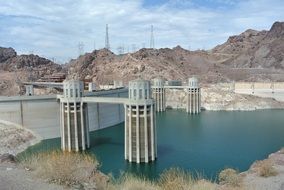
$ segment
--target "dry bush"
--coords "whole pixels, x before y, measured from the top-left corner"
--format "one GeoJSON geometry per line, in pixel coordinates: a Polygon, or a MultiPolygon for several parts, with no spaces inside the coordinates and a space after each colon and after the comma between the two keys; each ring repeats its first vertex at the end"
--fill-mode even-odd
{"type": "Polygon", "coordinates": [[[197,175],[197,177],[193,177],[190,173],[184,170],[177,168],[172,168],[168,170],[166,170],[161,174],[159,179],[158,181],[158,185],[164,190],[213,190],[217,189],[217,184],[215,184],[209,181],[203,179],[202,175],[197,175]]]}
{"type": "Polygon", "coordinates": [[[189,190],[194,183],[195,183],[195,179],[193,178],[191,174],[181,169],[177,168],[172,168],[168,170],[165,170],[160,176],[158,183],[160,187],[164,190],[189,190]]]}
{"type": "Polygon", "coordinates": [[[219,177],[219,183],[222,185],[228,185],[234,187],[240,187],[241,185],[241,177],[237,174],[239,174],[236,170],[229,168],[227,168],[220,172],[219,177]]]}
{"type": "Polygon", "coordinates": [[[107,189],[110,190],[216,190],[218,186],[217,184],[212,183],[209,181],[203,179],[201,180],[194,179],[190,173],[178,168],[172,168],[168,170],[165,170],[160,176],[160,177],[157,182],[153,182],[144,178],[135,176],[131,174],[125,174],[120,177],[121,178],[115,181],[117,182],[110,183],[107,189]]]}
{"type": "Polygon", "coordinates": [[[203,180],[199,180],[194,183],[191,188],[191,190],[216,190],[217,188],[217,184],[215,184],[209,181],[202,179],[203,180]]]}
{"type": "Polygon", "coordinates": [[[253,165],[255,166],[253,166],[256,171],[257,172],[259,176],[264,177],[268,177],[277,175],[277,171],[273,167],[273,165],[271,161],[266,159],[267,160],[258,161],[253,165]]]}
{"type": "Polygon", "coordinates": [[[90,179],[94,179],[98,174],[97,169],[98,165],[99,165],[97,161],[94,157],[87,154],[68,152],[54,151],[52,152],[44,153],[40,153],[27,158],[21,161],[21,163],[24,167],[29,168],[35,172],[39,176],[43,178],[47,179],[52,182],[69,186],[81,184],[85,182],[90,182],[90,179]]]}
{"type": "Polygon", "coordinates": [[[115,182],[109,185],[107,189],[110,190],[162,190],[154,183],[144,178],[135,176],[130,174],[124,174],[115,182]]]}

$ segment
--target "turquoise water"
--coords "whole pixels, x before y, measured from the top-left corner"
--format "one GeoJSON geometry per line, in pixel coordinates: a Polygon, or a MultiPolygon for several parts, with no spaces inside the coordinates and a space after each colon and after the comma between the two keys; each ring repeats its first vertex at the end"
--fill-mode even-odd
{"type": "MultiPolygon", "coordinates": [[[[151,178],[157,177],[162,170],[172,167],[180,167],[194,173],[197,172],[202,174],[209,179],[215,179],[217,173],[221,170],[227,167],[237,168],[241,171],[247,170],[254,161],[263,159],[271,153],[276,151],[284,146],[284,110],[269,110],[249,112],[240,112],[236,111],[230,112],[221,112],[205,111],[198,115],[189,115],[183,111],[169,110],[165,112],[157,114],[158,159],[154,162],[149,164],[130,164],[124,160],[124,124],[120,124],[109,128],[97,131],[91,133],[91,148],[89,152],[94,153],[101,163],[101,170],[106,173],[112,173],[115,177],[122,172],[127,171],[147,176],[151,178]]],[[[50,139],[43,142],[28,149],[25,153],[56,149],[60,149],[60,139],[50,139]]]]}

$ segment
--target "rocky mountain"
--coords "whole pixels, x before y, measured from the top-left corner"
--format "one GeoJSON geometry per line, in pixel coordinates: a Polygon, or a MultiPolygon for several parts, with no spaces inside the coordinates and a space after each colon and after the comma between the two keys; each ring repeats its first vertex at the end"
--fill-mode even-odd
{"type": "Polygon", "coordinates": [[[32,54],[28,55],[17,55],[16,51],[14,49],[10,48],[4,48],[0,47],[0,70],[12,72],[16,70],[20,71],[27,70],[32,70],[36,71],[43,70],[42,74],[46,74],[60,71],[62,67],[58,64],[54,63],[46,58],[40,57],[37,55],[32,54]]]}
{"type": "Polygon", "coordinates": [[[207,51],[189,51],[178,46],[172,49],[167,48],[159,49],[141,49],[137,52],[120,55],[116,55],[105,49],[95,51],[84,55],[75,60],[72,60],[68,66],[69,70],[69,78],[74,78],[83,79],[87,78],[99,83],[107,83],[116,80],[123,80],[127,81],[139,77],[147,79],[151,79],[157,77],[161,77],[167,79],[179,79],[184,80],[193,75],[198,75],[202,82],[206,83],[236,81],[284,81],[284,22],[275,22],[269,31],[258,31],[250,29],[239,35],[232,36],[223,44],[217,46],[211,50],[207,51]]]}
{"type": "MultiPolygon", "coordinates": [[[[174,48],[150,49],[143,48],[136,52],[119,55],[117,55],[106,49],[96,50],[92,52],[82,55],[76,59],[71,60],[67,65],[58,65],[47,59],[34,55],[19,55],[11,48],[0,48],[0,72],[3,79],[7,80],[7,76],[14,79],[16,73],[23,80],[27,80],[31,72],[34,79],[38,79],[45,75],[50,75],[62,71],[62,68],[68,72],[68,78],[81,79],[79,80],[90,79],[99,84],[105,84],[110,83],[114,80],[122,80],[125,82],[137,78],[152,79],[157,77],[161,77],[168,80],[172,79],[185,80],[193,75],[197,75],[202,83],[209,83],[239,81],[284,81],[284,22],[275,22],[269,31],[258,31],[250,29],[238,35],[229,37],[226,42],[208,51],[201,50],[197,51],[190,51],[178,46],[174,48]]],[[[6,84],[7,89],[10,86],[6,84]]]]}
{"type": "Polygon", "coordinates": [[[11,48],[6,48],[0,47],[0,63],[4,62],[9,59],[17,56],[17,54],[15,50],[11,48]]]}
{"type": "Polygon", "coordinates": [[[248,30],[243,33],[239,35],[230,37],[225,43],[216,47],[211,51],[214,53],[219,53],[224,54],[228,58],[221,64],[227,65],[231,67],[242,68],[260,68],[279,69],[283,70],[284,68],[284,22],[275,22],[269,31],[262,31],[248,30]]]}
{"type": "Polygon", "coordinates": [[[9,95],[18,94],[22,92],[21,86],[18,82],[22,81],[37,80],[44,76],[54,74],[52,73],[57,73],[62,71],[62,66],[51,61],[45,58],[40,57],[37,55],[29,54],[31,55],[18,55],[14,49],[10,48],[6,48],[0,47],[0,86],[1,92],[0,90],[0,95],[9,95]]]}
{"type": "Polygon", "coordinates": [[[141,78],[150,79],[157,77],[161,77],[167,79],[185,79],[189,76],[195,74],[203,75],[207,74],[209,76],[210,74],[216,78],[215,74],[213,74],[213,67],[219,68],[209,59],[210,55],[206,52],[190,52],[178,46],[178,47],[171,49],[166,48],[164,49],[140,49],[138,52],[121,55],[116,55],[106,49],[98,50],[81,56],[76,60],[71,61],[69,68],[69,78],[76,78],[81,79],[90,78],[99,83],[106,83],[111,82],[114,80],[122,80],[126,81],[141,77],[141,78]]]}

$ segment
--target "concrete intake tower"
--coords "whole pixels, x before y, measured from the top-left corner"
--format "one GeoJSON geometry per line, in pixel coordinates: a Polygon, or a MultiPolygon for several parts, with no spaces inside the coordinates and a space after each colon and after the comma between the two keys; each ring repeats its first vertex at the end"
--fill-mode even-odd
{"type": "Polygon", "coordinates": [[[189,113],[196,114],[201,112],[201,93],[200,88],[198,84],[198,79],[195,77],[193,77],[188,79],[188,88],[186,89],[187,93],[187,104],[186,111],[189,113]]]}
{"type": "Polygon", "coordinates": [[[129,101],[125,105],[125,159],[129,161],[138,163],[143,162],[147,163],[156,159],[157,155],[156,127],[155,116],[155,106],[154,101],[151,97],[151,88],[150,81],[140,80],[129,81],[129,101]]]}
{"type": "Polygon", "coordinates": [[[63,95],[60,99],[60,114],[61,142],[62,150],[73,151],[85,150],[85,149],[90,147],[89,133],[88,118],[87,104],[85,104],[81,101],[83,94],[84,87],[82,81],[69,80],[71,81],[63,81],[63,95]]]}
{"type": "Polygon", "coordinates": [[[159,78],[156,79],[155,78],[153,84],[152,89],[153,97],[155,100],[156,106],[156,110],[157,112],[161,112],[166,110],[166,95],[164,85],[164,80],[159,78]]]}

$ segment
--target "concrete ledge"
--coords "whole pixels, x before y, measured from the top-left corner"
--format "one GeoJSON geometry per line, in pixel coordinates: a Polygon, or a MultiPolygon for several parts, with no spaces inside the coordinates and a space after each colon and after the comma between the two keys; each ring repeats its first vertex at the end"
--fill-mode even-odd
{"type": "Polygon", "coordinates": [[[45,96],[13,96],[9,97],[5,96],[0,96],[0,102],[4,102],[19,101],[25,101],[40,100],[55,99],[57,99],[57,95],[47,95],[45,96]]]}

